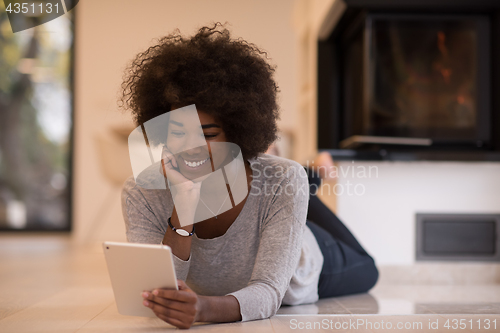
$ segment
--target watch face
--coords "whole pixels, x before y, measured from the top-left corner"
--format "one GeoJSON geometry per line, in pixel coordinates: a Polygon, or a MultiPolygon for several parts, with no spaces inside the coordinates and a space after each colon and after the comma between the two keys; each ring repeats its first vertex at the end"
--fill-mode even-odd
{"type": "Polygon", "coordinates": [[[186,230],[182,229],[176,229],[176,231],[179,235],[184,236],[189,236],[189,234],[186,230]]]}

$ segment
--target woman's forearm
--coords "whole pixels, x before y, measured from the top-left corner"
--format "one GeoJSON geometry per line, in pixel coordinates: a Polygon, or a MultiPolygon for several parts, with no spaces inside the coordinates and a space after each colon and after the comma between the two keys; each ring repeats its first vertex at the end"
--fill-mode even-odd
{"type": "Polygon", "coordinates": [[[232,294],[227,296],[199,296],[201,303],[201,313],[198,321],[205,322],[216,322],[220,323],[227,322],[233,322],[242,320],[240,312],[240,306],[238,300],[232,294]]]}
{"type": "MultiPolygon", "coordinates": [[[[186,261],[189,259],[191,248],[191,241],[192,237],[184,237],[178,234],[169,227],[168,227],[163,239],[162,244],[170,246],[173,254],[182,260],[186,261]]],[[[171,219],[171,222],[174,227],[179,228],[181,227],[175,208],[174,209],[171,219]]],[[[193,230],[193,225],[192,225],[181,228],[190,232],[193,230]]]]}

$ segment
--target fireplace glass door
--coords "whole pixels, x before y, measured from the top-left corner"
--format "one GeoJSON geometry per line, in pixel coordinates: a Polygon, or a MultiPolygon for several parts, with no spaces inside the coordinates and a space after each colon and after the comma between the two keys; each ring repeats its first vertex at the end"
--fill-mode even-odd
{"type": "Polygon", "coordinates": [[[437,143],[451,144],[461,142],[487,143],[490,135],[487,120],[489,116],[489,57],[488,42],[489,24],[487,18],[475,16],[458,16],[388,15],[374,14],[367,17],[363,36],[364,44],[362,108],[356,126],[358,133],[351,134],[411,138],[428,138],[437,143]]]}

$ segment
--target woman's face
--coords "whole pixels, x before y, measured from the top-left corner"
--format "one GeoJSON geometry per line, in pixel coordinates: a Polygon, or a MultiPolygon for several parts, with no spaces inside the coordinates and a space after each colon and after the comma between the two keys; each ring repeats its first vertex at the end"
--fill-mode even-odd
{"type": "Polygon", "coordinates": [[[180,172],[188,179],[195,179],[210,173],[231,161],[229,144],[227,144],[226,136],[220,123],[212,116],[202,111],[197,111],[199,121],[193,121],[192,117],[186,117],[181,113],[171,112],[168,126],[167,147],[174,155],[180,172]]]}

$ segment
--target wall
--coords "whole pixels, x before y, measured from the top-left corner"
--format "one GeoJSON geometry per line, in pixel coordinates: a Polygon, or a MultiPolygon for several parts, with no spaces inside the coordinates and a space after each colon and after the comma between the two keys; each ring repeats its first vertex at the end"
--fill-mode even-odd
{"type": "Polygon", "coordinates": [[[335,4],[335,0],[296,0],[293,12],[293,23],[298,46],[298,58],[296,70],[298,77],[297,85],[298,93],[296,101],[298,107],[297,116],[297,123],[301,125],[296,128],[295,137],[296,135],[293,158],[304,165],[314,158],[317,152],[317,120],[316,116],[317,112],[317,39],[322,23],[330,8],[335,4]]]}
{"type": "Polygon", "coordinates": [[[95,140],[96,135],[106,133],[114,126],[131,126],[130,116],[118,111],[116,102],[124,67],[137,53],[146,49],[154,38],[160,37],[178,28],[185,34],[193,34],[199,27],[215,21],[228,22],[235,37],[242,37],[268,51],[273,63],[277,65],[276,79],[281,90],[280,101],[282,112],[281,128],[295,132],[297,120],[296,93],[297,82],[296,71],[296,60],[297,48],[291,23],[294,1],[286,0],[266,1],[262,0],[244,1],[218,0],[205,1],[201,0],[145,0],[141,1],[121,0],[84,0],[77,5],[76,62],[76,85],[74,185],[74,207],[73,218],[74,238],[78,241],[124,240],[124,228],[119,199],[120,189],[112,186],[104,177],[100,169],[95,140]]]}
{"type": "Polygon", "coordinates": [[[338,165],[340,176],[338,182],[337,194],[344,188],[344,194],[337,196],[337,213],[359,239],[362,244],[376,259],[380,265],[409,265],[415,263],[416,213],[500,213],[500,163],[416,162],[380,162],[376,163],[358,162],[342,162],[338,165]],[[364,177],[362,170],[367,170],[372,167],[371,177],[364,177]],[[350,195],[346,192],[351,187],[350,195]],[[357,194],[354,192],[357,185],[357,194]]]}

